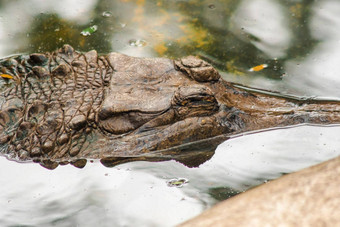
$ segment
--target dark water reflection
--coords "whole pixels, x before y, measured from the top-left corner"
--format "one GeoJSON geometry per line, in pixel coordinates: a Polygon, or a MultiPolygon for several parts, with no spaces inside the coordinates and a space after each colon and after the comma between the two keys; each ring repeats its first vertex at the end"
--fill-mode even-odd
{"type": "MultiPolygon", "coordinates": [[[[336,0],[308,0],[294,1],[284,0],[164,1],[123,0],[119,1],[99,0],[80,1],[2,0],[0,4],[0,57],[17,53],[54,50],[66,42],[83,51],[95,49],[102,53],[117,51],[136,56],[153,57],[157,56],[178,57],[191,54],[200,56],[218,67],[225,79],[251,86],[298,95],[330,97],[340,97],[340,79],[338,66],[340,49],[340,2],[336,0]],[[95,25],[99,28],[89,36],[82,36],[81,31],[95,25]],[[249,68],[260,64],[269,65],[264,70],[250,73],[249,68]]],[[[213,158],[198,168],[191,169],[173,161],[158,163],[137,162],[124,164],[113,168],[106,168],[97,162],[88,164],[84,169],[77,169],[71,166],[62,166],[50,172],[36,164],[22,164],[0,159],[0,226],[172,226],[198,214],[218,201],[265,181],[339,155],[340,151],[340,127],[303,126],[244,136],[230,140],[219,146],[213,158]],[[166,181],[174,178],[184,178],[190,181],[181,188],[168,187],[166,181]]]]}
{"type": "Polygon", "coordinates": [[[0,226],[14,226],[18,225],[33,226],[172,226],[200,213],[205,209],[216,203],[218,199],[222,199],[238,191],[242,191],[267,180],[276,178],[282,174],[291,172],[312,165],[339,155],[340,140],[337,136],[340,132],[340,127],[322,127],[304,126],[294,128],[264,132],[236,138],[228,141],[219,146],[213,158],[198,168],[188,168],[179,163],[172,161],[158,163],[142,162],[127,163],[113,168],[106,168],[97,162],[88,164],[84,169],[78,169],[69,165],[59,167],[52,171],[43,168],[38,165],[17,163],[8,161],[4,158],[0,159],[2,171],[0,173],[1,196],[0,205],[0,226]],[[176,177],[188,179],[188,183],[181,188],[169,187],[167,181],[176,177]]]}

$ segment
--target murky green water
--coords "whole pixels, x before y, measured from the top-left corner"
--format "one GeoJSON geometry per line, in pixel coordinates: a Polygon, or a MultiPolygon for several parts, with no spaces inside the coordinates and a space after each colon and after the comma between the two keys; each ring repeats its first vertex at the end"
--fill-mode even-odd
{"type": "MultiPolygon", "coordinates": [[[[280,91],[287,94],[340,98],[340,76],[338,64],[340,57],[340,2],[336,0],[290,0],[247,0],[197,1],[89,0],[85,1],[73,0],[46,1],[40,0],[1,0],[0,5],[0,57],[18,53],[52,51],[67,43],[82,51],[95,49],[103,53],[115,51],[131,55],[148,57],[163,56],[174,58],[186,55],[197,55],[215,65],[226,80],[240,83],[250,86],[280,91]],[[257,65],[262,65],[264,69],[257,71],[257,65]]],[[[340,127],[305,126],[265,132],[239,137],[225,142],[218,147],[214,156],[200,167],[191,169],[173,161],[158,163],[138,162],[125,164],[109,169],[96,162],[90,163],[83,169],[77,169],[71,166],[62,166],[52,171],[43,168],[36,164],[19,164],[0,157],[0,226],[172,226],[198,214],[217,202],[264,181],[340,155],[340,127]],[[170,187],[168,181],[176,178],[183,178],[189,181],[179,187],[170,187]]]]}

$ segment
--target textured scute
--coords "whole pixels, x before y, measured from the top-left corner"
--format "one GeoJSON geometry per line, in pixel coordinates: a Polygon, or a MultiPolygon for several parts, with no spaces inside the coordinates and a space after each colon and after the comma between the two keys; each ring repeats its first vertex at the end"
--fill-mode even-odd
{"type": "Polygon", "coordinates": [[[213,66],[206,62],[193,56],[188,56],[176,61],[175,62],[175,67],[180,70],[187,73],[191,78],[197,81],[202,82],[216,81],[220,79],[220,76],[217,70],[213,68],[213,66]]]}
{"type": "MultiPolygon", "coordinates": [[[[1,71],[5,71],[14,76],[15,83],[2,91],[1,98],[7,101],[1,106],[0,119],[0,142],[7,145],[7,153],[18,154],[17,158],[21,160],[29,159],[48,160],[52,157],[65,157],[75,155],[81,150],[74,147],[82,147],[76,135],[84,128],[94,126],[94,117],[103,99],[103,89],[108,83],[111,76],[112,70],[104,58],[98,58],[95,50],[84,54],[74,51],[72,47],[66,45],[54,53],[38,54],[32,54],[26,57],[20,56],[12,58],[7,62],[12,62],[10,67],[6,64],[0,64],[1,71]],[[18,68],[23,68],[25,73],[19,73],[18,68]]],[[[41,161],[44,166],[57,167],[49,162],[41,161]]],[[[82,137],[86,137],[86,131],[82,137]]]]}
{"type": "Polygon", "coordinates": [[[173,94],[179,85],[183,85],[188,82],[188,79],[177,74],[174,68],[171,60],[162,58],[142,58],[132,57],[117,53],[109,53],[106,58],[115,71],[115,76],[111,78],[110,89],[105,93],[106,98],[103,103],[103,108],[111,107],[116,112],[124,112],[132,110],[146,112],[155,112],[164,110],[170,108],[170,102],[173,94]]]}

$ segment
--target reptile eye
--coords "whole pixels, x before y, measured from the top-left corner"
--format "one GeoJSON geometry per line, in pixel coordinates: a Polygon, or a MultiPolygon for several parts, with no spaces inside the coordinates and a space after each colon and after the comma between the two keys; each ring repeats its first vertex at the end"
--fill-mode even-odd
{"type": "Polygon", "coordinates": [[[201,116],[205,116],[210,115],[218,110],[218,103],[214,95],[208,87],[201,85],[194,85],[196,86],[181,87],[177,90],[174,96],[172,101],[172,105],[174,108],[178,117],[182,118],[186,117],[201,116]]]}

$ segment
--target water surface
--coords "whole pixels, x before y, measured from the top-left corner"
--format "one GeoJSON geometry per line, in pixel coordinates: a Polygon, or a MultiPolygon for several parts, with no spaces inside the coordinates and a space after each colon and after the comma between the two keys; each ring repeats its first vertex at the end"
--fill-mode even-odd
{"type": "MultiPolygon", "coordinates": [[[[101,53],[116,51],[134,56],[153,57],[163,56],[175,58],[187,55],[196,55],[208,61],[218,68],[226,80],[241,83],[248,86],[279,91],[285,94],[331,98],[340,98],[340,79],[338,66],[340,49],[340,2],[336,0],[302,1],[284,0],[164,1],[123,0],[119,1],[97,0],[82,1],[2,0],[0,4],[0,57],[20,53],[52,51],[67,43],[82,51],[97,50],[101,53]],[[265,69],[255,72],[248,69],[262,64],[266,65],[265,69]]],[[[197,168],[189,168],[174,161],[156,163],[144,162],[127,163],[113,168],[105,168],[97,160],[80,169],[70,166],[61,166],[52,171],[33,163],[17,163],[0,157],[0,226],[173,226],[194,216],[216,203],[251,187],[291,172],[338,156],[340,152],[340,127],[305,126],[281,129],[237,137],[220,145],[211,159],[197,168]],[[168,180],[182,178],[189,181],[181,187],[169,187],[168,180]]]]}

